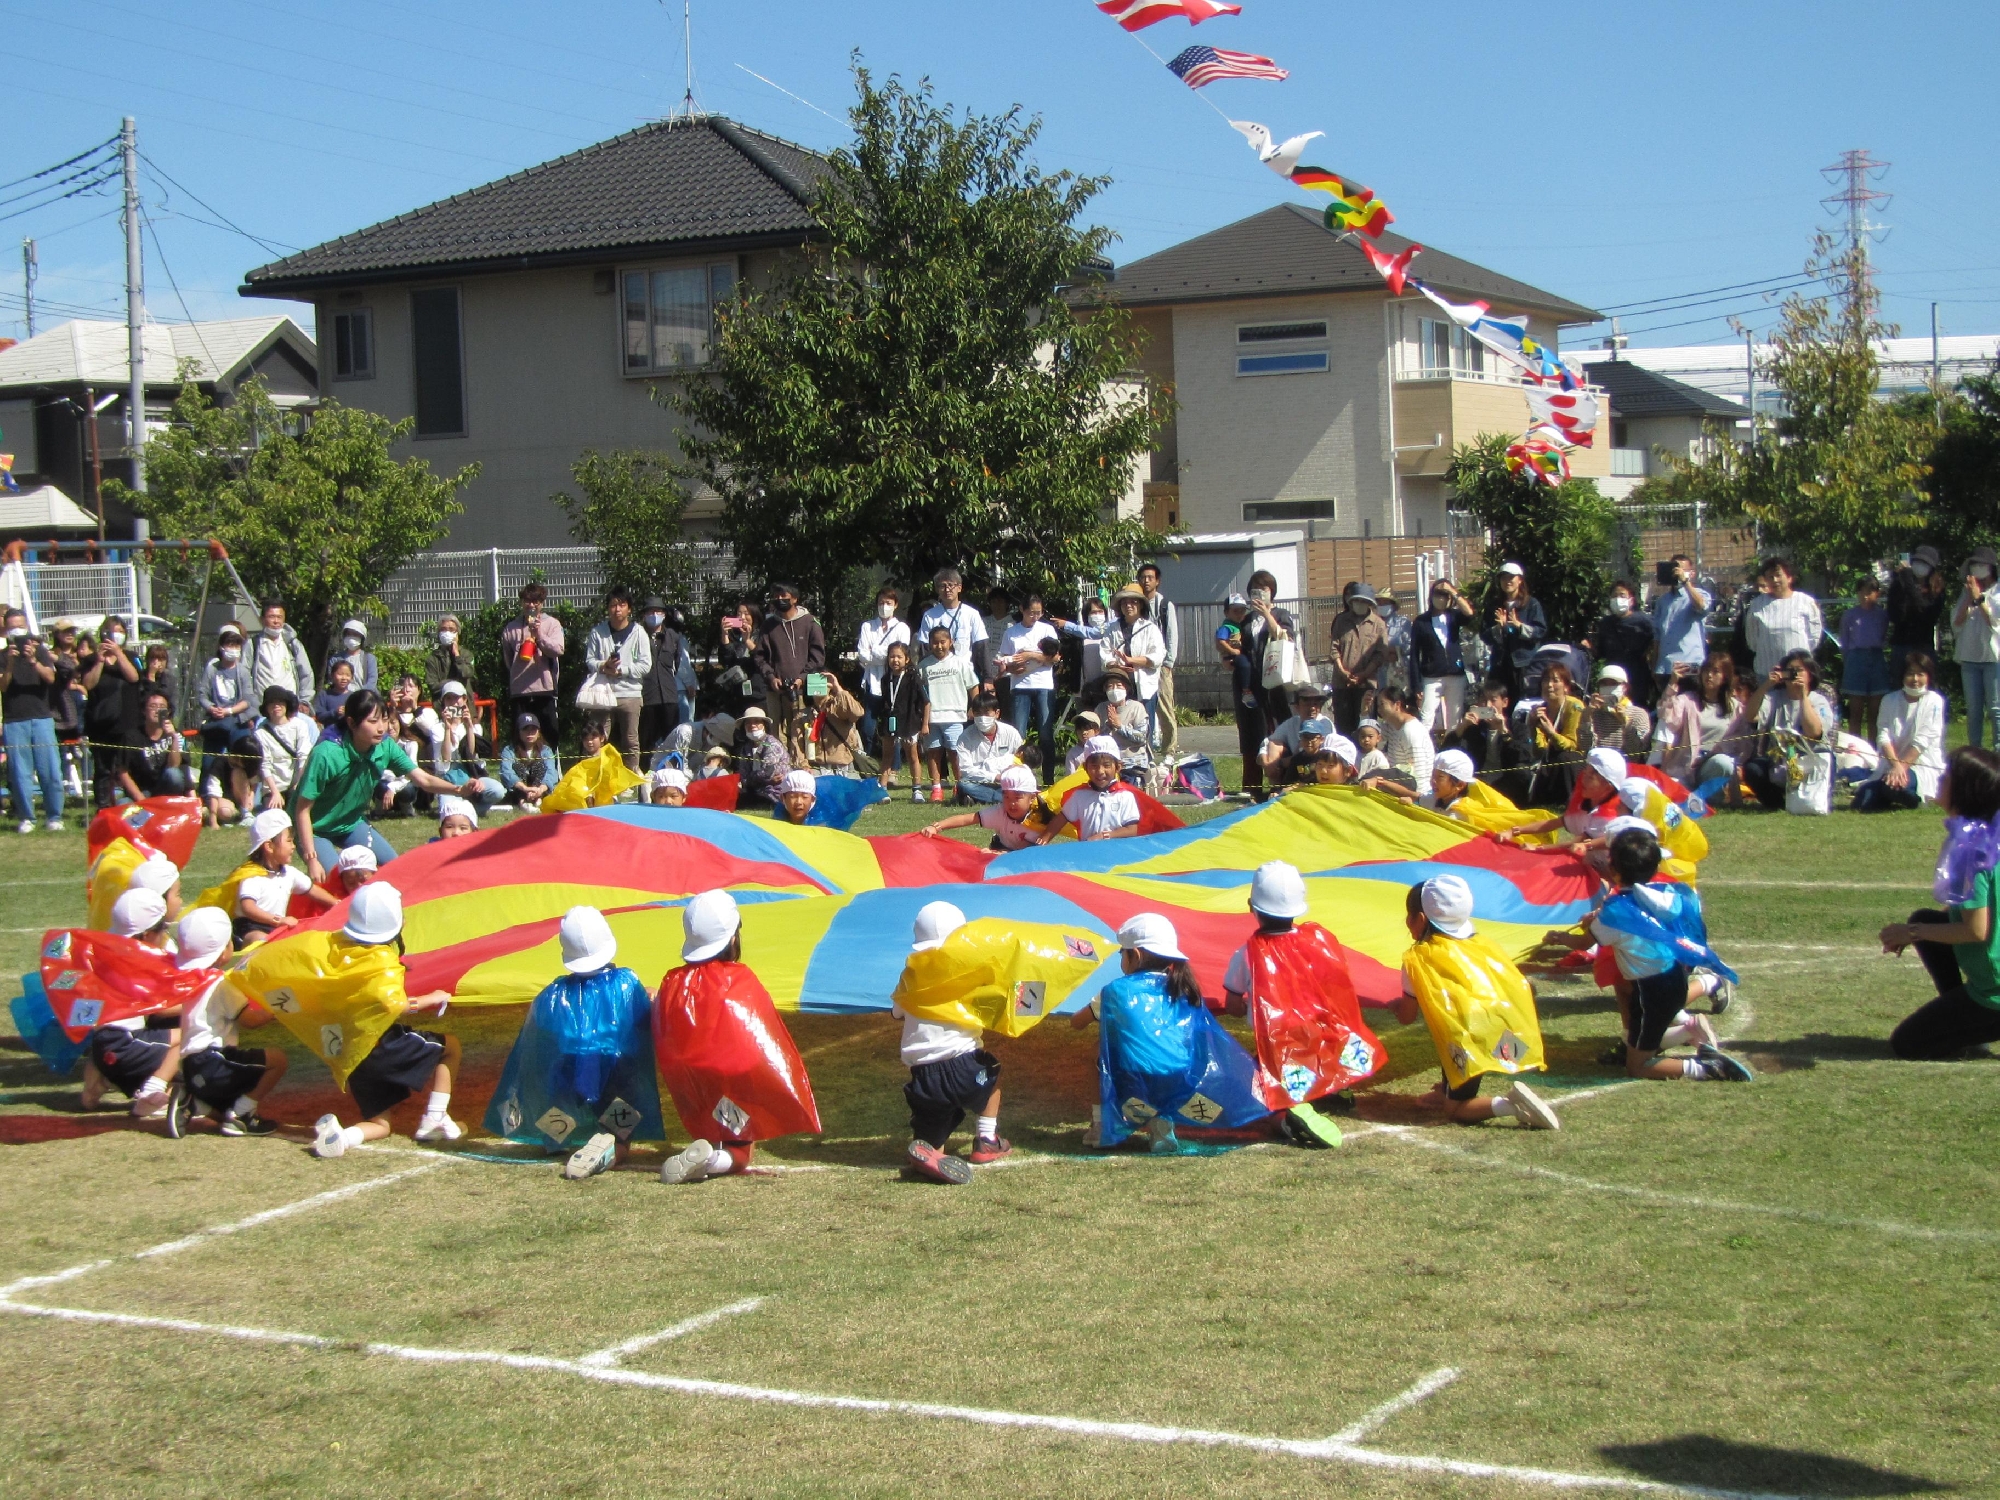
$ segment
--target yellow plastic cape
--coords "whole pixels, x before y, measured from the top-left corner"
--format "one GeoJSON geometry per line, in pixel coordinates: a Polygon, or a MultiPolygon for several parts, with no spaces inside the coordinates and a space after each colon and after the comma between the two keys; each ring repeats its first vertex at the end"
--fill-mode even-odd
{"type": "Polygon", "coordinates": [[[573,764],[542,799],[540,810],[545,813],[564,812],[611,805],[621,793],[640,784],[645,778],[626,767],[622,756],[615,745],[606,744],[596,756],[573,764]]]}
{"type": "Polygon", "coordinates": [[[937,949],[910,953],[892,998],[908,1017],[1013,1037],[1021,1035],[1057,1009],[1099,965],[1105,953],[1103,940],[1085,929],[981,917],[960,927],[937,949]]]}
{"type": "MultiPolygon", "coordinates": [[[[1070,793],[1089,784],[1088,771],[1080,767],[1059,779],[1042,791],[1023,823],[1025,827],[1040,832],[1052,824],[1070,793]]],[[[1077,837],[1073,826],[1066,824],[1059,838],[1073,839],[1077,837]]]]}
{"type": "Polygon", "coordinates": [[[1670,879],[1692,886],[1696,884],[1698,863],[1707,856],[1709,845],[1698,821],[1690,818],[1657,787],[1649,785],[1645,805],[1636,815],[1651,823],[1658,834],[1662,855],[1660,873],[1670,879]]]}
{"type": "Polygon", "coordinates": [[[132,876],[148,857],[129,840],[117,837],[102,849],[88,871],[86,881],[89,929],[100,931],[110,931],[112,908],[129,887],[132,876]]]}
{"type": "Polygon", "coordinates": [[[408,1006],[402,961],[392,945],[356,945],[339,933],[313,931],[249,950],[233,979],[239,991],[259,1003],[327,1065],[340,1087],[408,1006]]]}
{"type": "Polygon", "coordinates": [[[1545,1068],[1543,1043],[1532,991],[1522,974],[1498,947],[1480,936],[1458,939],[1435,933],[1407,950],[1402,966],[1406,984],[1418,1002],[1450,1086],[1457,1087],[1486,1072],[1517,1073],[1545,1068]]]}
{"type": "Polygon", "coordinates": [[[190,905],[190,909],[197,907],[217,907],[227,912],[232,919],[236,918],[241,884],[247,879],[269,876],[272,872],[256,860],[248,860],[236,868],[217,885],[204,889],[190,905]]]}
{"type": "Polygon", "coordinates": [[[1476,779],[1468,785],[1464,794],[1449,807],[1446,815],[1487,833],[1498,833],[1545,820],[1547,813],[1520,809],[1508,798],[1484,782],[1476,779]]]}

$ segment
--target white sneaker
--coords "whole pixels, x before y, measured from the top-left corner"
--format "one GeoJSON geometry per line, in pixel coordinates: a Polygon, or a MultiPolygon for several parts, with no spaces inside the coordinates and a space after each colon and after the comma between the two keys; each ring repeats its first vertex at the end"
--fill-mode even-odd
{"type": "Polygon", "coordinates": [[[587,1143],[571,1155],[565,1165],[563,1174],[566,1179],[579,1180],[602,1173],[614,1162],[616,1153],[616,1137],[609,1132],[599,1132],[591,1137],[587,1143]]]}
{"type": "Polygon", "coordinates": [[[1559,1131],[1561,1127],[1560,1119],[1551,1107],[1524,1083],[1516,1082],[1505,1095],[1514,1108],[1515,1116],[1523,1128],[1559,1131]]]}
{"type": "Polygon", "coordinates": [[[464,1135],[464,1129],[448,1116],[439,1116],[435,1121],[427,1119],[421,1122],[413,1136],[418,1142],[457,1141],[464,1135]]]}
{"type": "Polygon", "coordinates": [[[24,835],[32,834],[35,829],[35,825],[31,818],[22,821],[18,824],[17,833],[24,835]]]}
{"type": "Polygon", "coordinates": [[[667,1159],[661,1168],[660,1179],[662,1183],[670,1185],[696,1183],[707,1176],[707,1165],[715,1150],[707,1140],[697,1139],[682,1151],[667,1159]]]}
{"type": "Polygon", "coordinates": [[[59,819],[52,819],[47,822],[45,826],[48,832],[61,833],[65,831],[65,823],[59,819]]]}
{"type": "Polygon", "coordinates": [[[311,1151],[315,1156],[324,1159],[338,1158],[344,1155],[346,1147],[342,1126],[337,1116],[330,1113],[320,1117],[315,1124],[315,1137],[311,1151]]]}

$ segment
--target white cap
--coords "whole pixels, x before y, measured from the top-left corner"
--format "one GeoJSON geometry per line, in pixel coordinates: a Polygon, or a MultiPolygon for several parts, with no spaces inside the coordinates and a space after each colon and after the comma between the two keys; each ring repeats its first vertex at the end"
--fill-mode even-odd
{"type": "Polygon", "coordinates": [[[1122,755],[1116,740],[1109,735],[1097,735],[1086,739],[1084,746],[1084,760],[1103,755],[1122,761],[1122,755]]]}
{"type": "Polygon", "coordinates": [[[947,901],[932,901],[918,911],[914,924],[912,952],[931,951],[941,946],[952,933],[966,924],[967,919],[960,908],[947,901]]]}
{"type": "Polygon", "coordinates": [[[228,952],[232,941],[232,923],[227,913],[219,907],[193,907],[177,924],[178,959],[177,967],[183,970],[213,967],[216,960],[228,952]]]}
{"type": "Polygon", "coordinates": [[[1358,767],[1359,752],[1357,746],[1347,737],[1336,732],[1327,736],[1322,747],[1322,752],[1332,751],[1351,769],[1358,767]]]}
{"type": "Polygon", "coordinates": [[[1276,918],[1295,919],[1306,914],[1308,907],[1306,892],[1302,876],[1296,867],[1284,861],[1269,861],[1259,866],[1254,873],[1251,887],[1250,904],[1253,911],[1276,918]]]}
{"type": "Polygon", "coordinates": [[[361,871],[373,874],[380,867],[371,845],[363,844],[343,848],[336,862],[335,871],[361,871]]]}
{"type": "Polygon", "coordinates": [[[437,812],[440,825],[447,819],[453,816],[464,816],[476,830],[479,820],[477,808],[472,802],[464,798],[445,794],[438,799],[437,812]]]}
{"type": "Polygon", "coordinates": [[[360,619],[349,619],[343,623],[342,628],[343,633],[350,633],[357,634],[365,640],[369,634],[365,625],[360,619]]]}
{"type": "Polygon", "coordinates": [[[664,766],[654,770],[649,779],[649,788],[655,790],[665,787],[675,788],[684,791],[689,787],[690,782],[686,772],[671,766],[664,766]]]}
{"type": "Polygon", "coordinates": [[[816,797],[816,781],[812,774],[803,770],[792,770],[787,773],[780,788],[782,795],[801,793],[816,797]]]}
{"type": "Polygon", "coordinates": [[[454,680],[448,680],[442,684],[438,694],[440,701],[445,697],[455,695],[462,697],[468,696],[467,691],[463,684],[454,680]]]}
{"type": "Polygon", "coordinates": [[[1643,818],[1629,815],[1623,815],[1611,820],[1602,831],[1600,837],[1607,843],[1622,833],[1635,831],[1644,833],[1650,838],[1657,840],[1657,831],[1651,823],[1643,818]]]}
{"type": "Polygon", "coordinates": [[[352,896],[349,915],[343,929],[344,936],[355,943],[387,943],[397,936],[403,925],[403,904],[400,890],[381,880],[362,885],[352,896]]]}
{"type": "Polygon", "coordinates": [[[566,970],[578,974],[594,971],[608,966],[616,956],[617,944],[606,919],[599,909],[588,905],[579,905],[568,910],[561,919],[559,934],[563,963],[566,970]]]}
{"type": "Polygon", "coordinates": [[[1615,787],[1621,786],[1628,776],[1628,764],[1626,758],[1618,752],[1607,747],[1600,746],[1590,751],[1586,757],[1586,764],[1615,787]]]}
{"type": "Polygon", "coordinates": [[[1313,716],[1301,720],[1299,727],[1300,735],[1318,735],[1323,737],[1333,732],[1334,726],[1332,721],[1322,716],[1313,716]]]}
{"type": "Polygon", "coordinates": [[[1178,934],[1171,921],[1161,913],[1143,912],[1134,915],[1118,930],[1117,940],[1121,948],[1141,950],[1161,958],[1184,961],[1186,956],[1179,946],[1178,934]]]}
{"type": "Polygon", "coordinates": [[[1036,789],[1035,773],[1023,765],[1011,765],[1002,770],[996,784],[1003,793],[1034,793],[1036,789]]]}
{"type": "Polygon", "coordinates": [[[1473,912],[1473,894],[1467,882],[1459,876],[1447,874],[1428,879],[1421,888],[1421,904],[1426,917],[1440,931],[1453,938],[1467,938],[1474,935],[1473,912]]]}
{"type": "Polygon", "coordinates": [[[1629,685],[1629,675],[1624,667],[1615,663],[1606,663],[1597,671],[1594,682],[1614,681],[1622,685],[1629,685]]]}
{"type": "Polygon", "coordinates": [[[1510,574],[1516,576],[1524,576],[1525,569],[1518,561],[1504,561],[1499,570],[1500,574],[1510,574]]]}
{"type": "Polygon", "coordinates": [[[181,879],[181,871],[170,859],[156,854],[144,861],[133,873],[128,883],[128,889],[143,889],[164,896],[181,879]]]}
{"type": "Polygon", "coordinates": [[[1641,776],[1630,776],[1619,784],[1619,801],[1629,812],[1636,815],[1643,813],[1650,792],[1654,791],[1654,783],[1641,776]]]}
{"type": "Polygon", "coordinates": [[[683,911],[683,960],[690,963],[705,961],[721,953],[738,931],[741,921],[740,912],[734,899],[727,891],[715,890],[701,893],[690,899],[683,911]]]}
{"type": "Polygon", "coordinates": [[[113,936],[136,937],[152,930],[164,921],[167,909],[165,900],[159,893],[149,890],[128,888],[116,901],[111,911],[109,931],[113,936]]]}
{"type": "Polygon", "coordinates": [[[287,813],[279,809],[269,809],[256,815],[250,824],[250,849],[253,854],[265,844],[278,837],[292,828],[292,819],[287,813]]]}
{"type": "Polygon", "coordinates": [[[1462,783],[1471,783],[1476,777],[1477,771],[1468,753],[1457,749],[1450,749],[1439,753],[1433,760],[1433,769],[1443,773],[1462,783]]]}

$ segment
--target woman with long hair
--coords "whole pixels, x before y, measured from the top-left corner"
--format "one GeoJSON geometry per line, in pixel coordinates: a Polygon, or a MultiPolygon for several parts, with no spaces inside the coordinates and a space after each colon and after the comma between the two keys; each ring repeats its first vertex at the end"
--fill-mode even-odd
{"type": "Polygon", "coordinates": [[[1529,733],[1533,748],[1533,768],[1527,804],[1538,807],[1567,807],[1586,756],[1594,743],[1591,727],[1568,667],[1556,661],[1543,669],[1541,702],[1530,710],[1529,733]]]}
{"type": "Polygon", "coordinates": [[[1502,563],[1482,609],[1484,624],[1480,634],[1493,653],[1487,674],[1507,681],[1513,698],[1522,698],[1525,676],[1536,649],[1548,636],[1547,618],[1540,602],[1534,598],[1522,565],[1514,560],[1502,563]]]}

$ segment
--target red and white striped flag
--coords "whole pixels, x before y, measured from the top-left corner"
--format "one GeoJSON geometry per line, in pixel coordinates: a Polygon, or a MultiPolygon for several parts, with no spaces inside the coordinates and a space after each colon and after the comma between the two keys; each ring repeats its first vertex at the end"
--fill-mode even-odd
{"type": "Polygon", "coordinates": [[[1241,6],[1222,0],[1097,0],[1097,8],[1127,30],[1134,32],[1173,17],[1183,17],[1195,25],[1217,16],[1241,14],[1241,6]]]}
{"type": "Polygon", "coordinates": [[[1288,71],[1279,67],[1268,57],[1205,46],[1191,46],[1178,55],[1166,65],[1191,88],[1198,89],[1218,79],[1239,78],[1283,80],[1289,77],[1288,71]]]}

